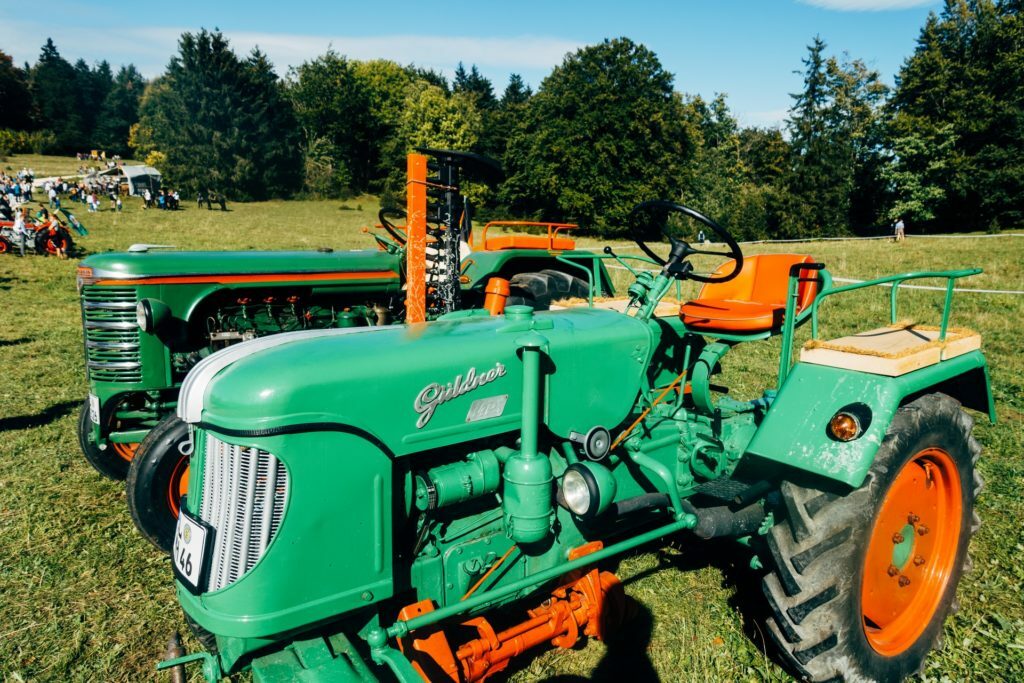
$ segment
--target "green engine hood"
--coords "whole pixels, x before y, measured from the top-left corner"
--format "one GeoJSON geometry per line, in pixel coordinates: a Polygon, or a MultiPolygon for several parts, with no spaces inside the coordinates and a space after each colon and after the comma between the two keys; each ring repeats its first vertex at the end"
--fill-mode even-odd
{"type": "Polygon", "coordinates": [[[473,317],[408,326],[312,331],[276,335],[230,347],[202,361],[185,379],[179,401],[179,416],[191,423],[201,423],[227,435],[253,436],[313,430],[336,430],[360,433],[400,455],[516,430],[521,420],[522,367],[517,340],[532,329],[546,338],[543,392],[543,421],[552,432],[565,439],[571,431],[584,432],[598,424],[610,429],[623,422],[636,397],[653,345],[653,332],[645,323],[612,311],[579,309],[539,313],[528,319],[473,317]]]}
{"type": "Polygon", "coordinates": [[[170,251],[161,250],[146,252],[113,252],[89,256],[81,262],[81,267],[92,269],[91,279],[145,279],[175,276],[286,274],[342,272],[386,273],[398,280],[399,274],[400,256],[377,250],[358,250],[329,252],[307,251],[170,251]]]}

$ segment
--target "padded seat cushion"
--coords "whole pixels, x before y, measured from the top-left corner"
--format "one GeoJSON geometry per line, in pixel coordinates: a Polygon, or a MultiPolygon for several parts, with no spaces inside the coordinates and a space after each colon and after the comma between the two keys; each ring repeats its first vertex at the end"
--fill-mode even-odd
{"type": "MultiPolygon", "coordinates": [[[[776,332],[782,326],[785,310],[790,268],[794,265],[813,262],[812,256],[799,254],[761,254],[744,259],[740,272],[732,279],[723,283],[708,283],[703,286],[697,298],[680,306],[680,317],[688,328],[701,331],[746,334],[776,332]]],[[[803,270],[797,293],[797,314],[813,302],[818,290],[813,271],[803,270]]],[[[734,261],[729,261],[718,267],[714,273],[716,277],[732,272],[734,261]]]]}
{"type": "Polygon", "coordinates": [[[767,304],[755,302],[728,300],[703,300],[699,299],[682,304],[680,311],[681,318],[686,326],[692,329],[705,329],[744,333],[755,333],[776,328],[782,324],[785,306],[778,304],[767,304]]]}
{"type": "Polygon", "coordinates": [[[504,235],[496,237],[490,237],[486,238],[485,250],[492,251],[511,249],[547,249],[551,248],[557,251],[575,250],[575,240],[569,238],[556,236],[550,243],[548,237],[543,235],[504,235]]]}

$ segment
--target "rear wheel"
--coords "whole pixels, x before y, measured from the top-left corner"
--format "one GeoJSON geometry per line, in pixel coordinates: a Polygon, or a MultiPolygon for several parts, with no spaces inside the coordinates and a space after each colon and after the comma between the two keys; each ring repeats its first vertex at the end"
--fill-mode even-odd
{"type": "Polygon", "coordinates": [[[157,547],[169,553],[172,548],[181,495],[187,492],[189,468],[189,457],[181,453],[180,446],[188,440],[188,425],[172,414],[161,421],[144,439],[129,469],[126,484],[126,492],[129,511],[136,526],[143,535],[157,547]]]}
{"type": "Polygon", "coordinates": [[[971,435],[972,421],[955,400],[942,394],[930,394],[899,408],[862,487],[845,494],[785,482],[781,488],[788,519],[772,528],[768,538],[774,566],[762,585],[774,618],[768,628],[787,661],[805,679],[815,681],[897,681],[918,672],[930,650],[940,644],[944,619],[953,608],[957,583],[969,563],[968,542],[980,523],[973,505],[983,483],[973,468],[981,449],[971,435]]]}
{"type": "Polygon", "coordinates": [[[516,274],[509,279],[510,293],[505,305],[528,305],[537,310],[548,310],[552,302],[567,299],[587,299],[589,292],[589,284],[582,279],[557,270],[546,269],[538,273],[530,272],[516,274]]]}
{"type": "Polygon", "coordinates": [[[103,476],[116,480],[123,480],[127,476],[129,465],[139,444],[108,443],[107,448],[101,450],[93,438],[93,430],[94,424],[90,416],[89,401],[85,400],[80,410],[77,430],[80,447],[87,461],[103,476]]]}
{"type": "Polygon", "coordinates": [[[5,237],[0,237],[0,254],[8,253],[12,251],[12,246],[5,237]]]}

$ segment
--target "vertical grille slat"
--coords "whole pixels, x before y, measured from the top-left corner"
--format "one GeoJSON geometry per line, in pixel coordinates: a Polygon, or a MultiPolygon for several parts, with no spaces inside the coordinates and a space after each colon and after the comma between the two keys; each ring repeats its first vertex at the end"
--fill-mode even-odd
{"type": "Polygon", "coordinates": [[[82,292],[81,303],[83,311],[87,366],[90,378],[95,381],[118,382],[141,382],[142,372],[139,348],[139,331],[136,321],[135,307],[137,302],[137,294],[135,288],[86,285],[82,292]]]}
{"type": "Polygon", "coordinates": [[[216,529],[207,590],[213,591],[225,587],[238,580],[259,561],[279,529],[288,495],[288,476],[283,464],[267,451],[228,444],[207,433],[203,476],[203,497],[200,504],[200,517],[216,529]]]}

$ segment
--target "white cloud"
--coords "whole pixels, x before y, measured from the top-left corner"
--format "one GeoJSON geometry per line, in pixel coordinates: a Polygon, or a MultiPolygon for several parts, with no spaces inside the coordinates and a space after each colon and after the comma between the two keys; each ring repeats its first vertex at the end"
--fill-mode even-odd
{"type": "Polygon", "coordinates": [[[771,128],[780,128],[784,126],[787,117],[789,113],[787,109],[777,109],[766,111],[740,112],[737,117],[741,125],[748,127],[771,128]]]}
{"type": "MultiPolygon", "coordinates": [[[[371,36],[313,35],[223,30],[237,53],[244,54],[257,46],[267,54],[279,72],[320,55],[330,47],[339,53],[355,59],[390,59],[402,64],[415,63],[419,66],[437,69],[450,76],[459,61],[479,66],[485,72],[547,70],[560,63],[566,53],[581,47],[583,43],[552,37],[530,35],[508,38],[394,35],[371,36]]],[[[177,41],[182,32],[199,29],[160,27],[92,28],[87,31],[28,22],[6,22],[0,29],[0,43],[6,52],[13,54],[17,63],[34,62],[47,36],[52,37],[61,53],[71,61],[83,56],[89,63],[104,58],[116,65],[133,61],[148,78],[160,74],[177,48],[177,41]]]]}
{"type": "Polygon", "coordinates": [[[798,0],[800,3],[826,9],[840,11],[877,11],[900,10],[936,4],[936,0],[798,0]]]}

